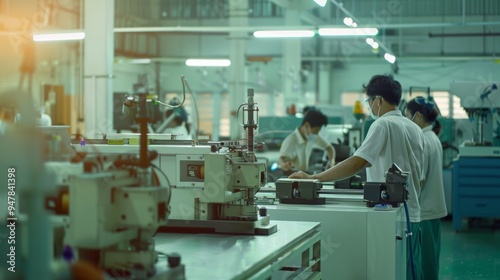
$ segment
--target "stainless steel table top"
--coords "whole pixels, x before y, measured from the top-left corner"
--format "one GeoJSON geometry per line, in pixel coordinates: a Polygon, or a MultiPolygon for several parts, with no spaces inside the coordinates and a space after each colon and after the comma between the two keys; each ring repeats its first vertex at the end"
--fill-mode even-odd
{"type": "Polygon", "coordinates": [[[156,250],[166,254],[175,252],[181,255],[181,261],[185,266],[187,279],[215,279],[219,280],[228,279],[245,279],[258,272],[301,242],[311,236],[319,230],[320,224],[315,222],[270,221],[277,224],[278,231],[270,236],[261,236],[214,234],[186,234],[160,233],[155,236],[156,250]]]}

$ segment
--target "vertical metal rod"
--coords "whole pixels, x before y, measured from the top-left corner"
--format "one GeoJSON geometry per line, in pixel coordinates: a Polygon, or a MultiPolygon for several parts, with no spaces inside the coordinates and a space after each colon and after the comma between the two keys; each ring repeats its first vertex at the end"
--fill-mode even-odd
{"type": "Polygon", "coordinates": [[[483,133],[484,125],[484,116],[481,114],[479,117],[479,142],[482,146],[484,143],[484,137],[483,133]]]}
{"type": "Polygon", "coordinates": [[[462,25],[465,25],[465,16],[466,10],[465,12],[466,7],[466,3],[464,2],[467,0],[462,0],[462,25]]]}
{"type": "Polygon", "coordinates": [[[254,138],[254,129],[255,124],[253,116],[254,108],[254,98],[253,100],[254,94],[254,89],[251,88],[247,90],[248,100],[248,124],[247,131],[248,135],[247,139],[248,143],[248,152],[253,153],[254,149],[254,144],[253,146],[254,138]]]}

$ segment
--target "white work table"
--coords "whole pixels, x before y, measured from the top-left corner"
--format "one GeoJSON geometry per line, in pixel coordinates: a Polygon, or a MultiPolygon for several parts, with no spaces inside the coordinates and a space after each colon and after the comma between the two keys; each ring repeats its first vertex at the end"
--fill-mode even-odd
{"type": "MultiPolygon", "coordinates": [[[[366,206],[360,195],[342,195],[333,194],[324,196],[328,198],[325,205],[300,205],[286,204],[260,205],[267,208],[272,220],[307,221],[321,223],[321,243],[322,274],[325,279],[357,280],[364,279],[404,279],[406,275],[406,239],[404,235],[406,227],[406,221],[403,207],[394,208],[388,211],[376,211],[366,206]],[[398,240],[397,236],[401,236],[403,240],[398,240]]],[[[258,194],[260,196],[269,194],[258,194]]]]}
{"type": "MultiPolygon", "coordinates": [[[[273,220],[272,223],[277,224],[278,231],[270,236],[216,234],[193,234],[159,233],[155,236],[156,250],[166,254],[175,252],[181,255],[181,263],[185,265],[186,279],[222,280],[227,279],[271,279],[268,277],[283,279],[279,269],[284,266],[288,266],[298,257],[296,264],[301,265],[301,257],[304,252],[309,252],[309,265],[314,262],[313,249],[320,250],[320,224],[312,222],[290,222],[273,220]]],[[[314,279],[320,279],[321,273],[318,272],[312,275],[314,279]]]]}

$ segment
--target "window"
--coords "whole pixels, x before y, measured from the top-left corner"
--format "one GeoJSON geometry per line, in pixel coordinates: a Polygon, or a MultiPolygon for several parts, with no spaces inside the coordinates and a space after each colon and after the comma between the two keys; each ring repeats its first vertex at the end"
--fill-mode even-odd
{"type": "Polygon", "coordinates": [[[451,94],[446,91],[436,91],[431,93],[431,97],[432,96],[440,111],[442,116],[444,117],[456,119],[467,119],[468,117],[466,113],[460,104],[460,98],[451,94]]]}
{"type": "MultiPolygon", "coordinates": [[[[230,0],[162,0],[160,3],[160,17],[164,19],[179,18],[227,18],[232,4],[230,0]]],[[[248,2],[249,8],[252,12],[249,17],[283,17],[283,9],[279,6],[270,0],[253,0],[248,2]]],[[[142,3],[139,0],[138,3],[142,3]]]]}

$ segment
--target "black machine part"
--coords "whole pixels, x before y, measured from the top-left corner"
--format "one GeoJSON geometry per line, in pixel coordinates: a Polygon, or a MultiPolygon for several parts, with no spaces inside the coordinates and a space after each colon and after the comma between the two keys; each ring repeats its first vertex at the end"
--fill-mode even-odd
{"type": "Polygon", "coordinates": [[[319,180],[313,179],[296,179],[282,178],[277,180],[275,184],[276,188],[276,198],[278,198],[280,203],[297,204],[325,204],[325,198],[319,198],[319,194],[318,191],[322,188],[322,184],[319,180]]]}
{"type": "Polygon", "coordinates": [[[407,182],[408,177],[408,173],[404,172],[395,164],[386,172],[386,182],[366,182],[364,185],[364,200],[367,202],[368,206],[373,206],[377,204],[391,204],[396,207],[399,203],[403,203],[407,201],[408,197],[407,182]]]}

